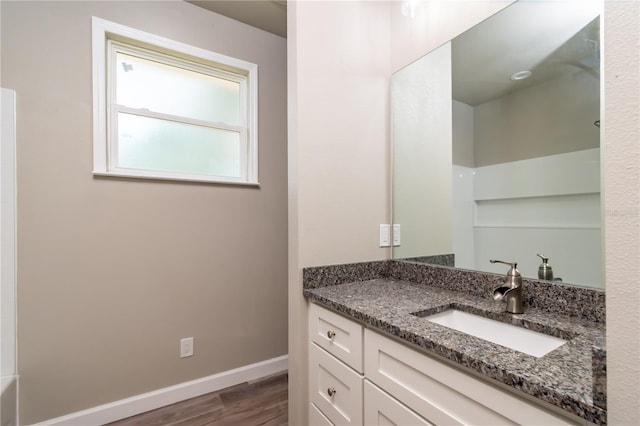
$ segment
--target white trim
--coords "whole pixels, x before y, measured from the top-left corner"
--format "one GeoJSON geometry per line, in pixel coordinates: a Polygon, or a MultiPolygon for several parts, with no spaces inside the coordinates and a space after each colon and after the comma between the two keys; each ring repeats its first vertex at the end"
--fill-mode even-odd
{"type": "Polygon", "coordinates": [[[229,125],[218,122],[213,122],[202,120],[185,117],[177,116],[170,114],[151,111],[147,109],[133,108],[121,105],[115,104],[112,106],[116,113],[122,113],[161,120],[201,127],[237,133],[241,134],[244,130],[244,127],[229,125]]]}
{"type": "Polygon", "coordinates": [[[17,342],[16,334],[17,326],[17,289],[16,226],[17,222],[16,207],[16,91],[2,87],[0,105],[0,344],[0,392],[2,396],[2,407],[0,407],[2,424],[18,424],[18,407],[17,342]]]}
{"type": "Polygon", "coordinates": [[[191,182],[208,183],[225,184],[237,186],[260,187],[260,182],[255,182],[233,181],[228,177],[218,179],[208,175],[201,178],[196,175],[189,177],[183,173],[179,179],[171,175],[170,172],[157,172],[152,176],[149,175],[142,170],[118,168],[110,172],[93,172],[94,176],[121,178],[138,178],[146,180],[172,181],[177,182],[191,182]]]}
{"type": "MultiPolygon", "coordinates": [[[[97,175],[112,176],[124,176],[133,178],[162,179],[250,185],[258,185],[258,65],[253,63],[196,47],[92,16],[92,64],[93,86],[93,173],[97,175]],[[240,132],[248,137],[241,149],[241,159],[246,158],[246,162],[242,164],[242,172],[240,178],[228,178],[224,176],[201,175],[194,179],[187,174],[176,173],[168,174],[150,170],[140,171],[129,174],[129,169],[115,169],[109,162],[109,148],[107,123],[108,105],[108,97],[106,91],[106,79],[108,78],[107,41],[112,39],[131,41],[154,46],[161,49],[212,63],[223,70],[246,76],[246,80],[241,82],[241,95],[248,105],[244,108],[248,108],[246,121],[242,113],[243,128],[246,124],[246,133],[240,132]]],[[[226,75],[225,71],[220,71],[221,76],[226,75]]]]}
{"type": "Polygon", "coordinates": [[[248,141],[249,145],[247,148],[248,155],[247,162],[247,178],[248,182],[258,182],[259,178],[258,171],[258,88],[258,67],[254,64],[250,64],[253,65],[248,75],[248,84],[241,86],[241,89],[247,90],[248,103],[246,104],[250,110],[248,121],[246,125],[248,133],[248,141]]]}
{"type": "Polygon", "coordinates": [[[114,34],[123,37],[135,40],[145,39],[141,41],[160,47],[192,56],[227,65],[240,70],[257,71],[257,65],[249,62],[193,46],[129,27],[96,17],[92,17],[92,23],[94,31],[94,35],[98,35],[98,40],[94,39],[94,48],[96,40],[101,45],[104,53],[104,42],[106,33],[114,34]]]}
{"type": "Polygon", "coordinates": [[[288,367],[288,354],[278,357],[191,381],[135,396],[74,413],[39,423],[33,426],[74,425],[83,426],[91,424],[103,424],[115,421],[208,393],[222,389],[248,381],[254,380],[274,374],[286,371],[288,367]]]}
{"type": "Polygon", "coordinates": [[[92,52],[93,102],[93,166],[95,172],[102,172],[106,173],[108,169],[106,144],[107,132],[106,83],[106,44],[105,40],[106,34],[106,26],[99,18],[92,17],[92,52]]]}
{"type": "Polygon", "coordinates": [[[541,224],[537,225],[509,225],[496,224],[492,225],[473,225],[473,228],[500,229],[557,229],[580,230],[599,230],[602,228],[599,226],[582,226],[556,225],[541,224]]]}
{"type": "Polygon", "coordinates": [[[0,229],[0,362],[0,372],[2,376],[12,376],[16,374],[16,300],[17,296],[16,287],[16,128],[16,91],[2,88],[1,92],[0,115],[0,229]]]}

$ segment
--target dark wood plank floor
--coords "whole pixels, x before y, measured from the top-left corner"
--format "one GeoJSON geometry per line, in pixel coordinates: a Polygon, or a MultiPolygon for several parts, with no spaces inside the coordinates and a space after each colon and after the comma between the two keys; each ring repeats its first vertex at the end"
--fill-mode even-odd
{"type": "Polygon", "coordinates": [[[109,426],[209,426],[231,425],[254,426],[282,426],[288,424],[288,373],[283,373],[252,382],[248,382],[167,406],[109,424],[109,426]]]}

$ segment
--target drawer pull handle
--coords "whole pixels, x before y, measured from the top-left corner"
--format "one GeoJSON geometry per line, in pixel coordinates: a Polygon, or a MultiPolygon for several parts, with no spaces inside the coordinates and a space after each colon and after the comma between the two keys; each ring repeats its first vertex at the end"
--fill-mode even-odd
{"type": "Polygon", "coordinates": [[[333,388],[328,388],[327,391],[327,395],[328,393],[329,397],[333,397],[336,393],[337,392],[335,388],[331,387],[333,388]]]}
{"type": "Polygon", "coordinates": [[[331,330],[327,331],[327,336],[330,340],[331,339],[335,336],[335,332],[331,330]]]}

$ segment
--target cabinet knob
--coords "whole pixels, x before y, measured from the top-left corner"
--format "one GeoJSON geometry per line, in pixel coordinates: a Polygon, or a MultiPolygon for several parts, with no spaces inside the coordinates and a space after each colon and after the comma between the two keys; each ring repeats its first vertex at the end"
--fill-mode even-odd
{"type": "Polygon", "coordinates": [[[332,387],[327,389],[327,394],[330,396],[328,397],[333,397],[337,391],[336,390],[336,389],[332,387]]]}
{"type": "Polygon", "coordinates": [[[327,336],[330,340],[331,339],[335,336],[335,332],[331,330],[327,331],[327,336]]]}

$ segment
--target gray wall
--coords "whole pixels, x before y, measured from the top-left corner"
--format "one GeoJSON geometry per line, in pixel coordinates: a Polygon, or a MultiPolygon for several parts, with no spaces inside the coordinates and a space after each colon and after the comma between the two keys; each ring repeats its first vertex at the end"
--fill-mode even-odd
{"type": "Polygon", "coordinates": [[[286,40],[182,2],[1,2],[2,86],[17,90],[18,280],[18,329],[21,423],[28,424],[278,356],[287,353],[286,40]],[[98,178],[92,177],[91,15],[259,64],[260,188],[169,182],[98,178]],[[195,357],[179,359],[179,338],[195,336],[195,357]]]}
{"type": "Polygon", "coordinates": [[[454,99],[452,102],[452,118],[453,122],[452,131],[452,164],[467,167],[475,168],[474,143],[473,137],[474,131],[474,108],[468,105],[454,99]]]}
{"type": "Polygon", "coordinates": [[[547,82],[527,88],[503,97],[479,105],[474,108],[474,146],[475,166],[477,167],[576,151],[599,147],[600,130],[593,123],[600,118],[600,84],[599,79],[583,71],[547,82]]]}

